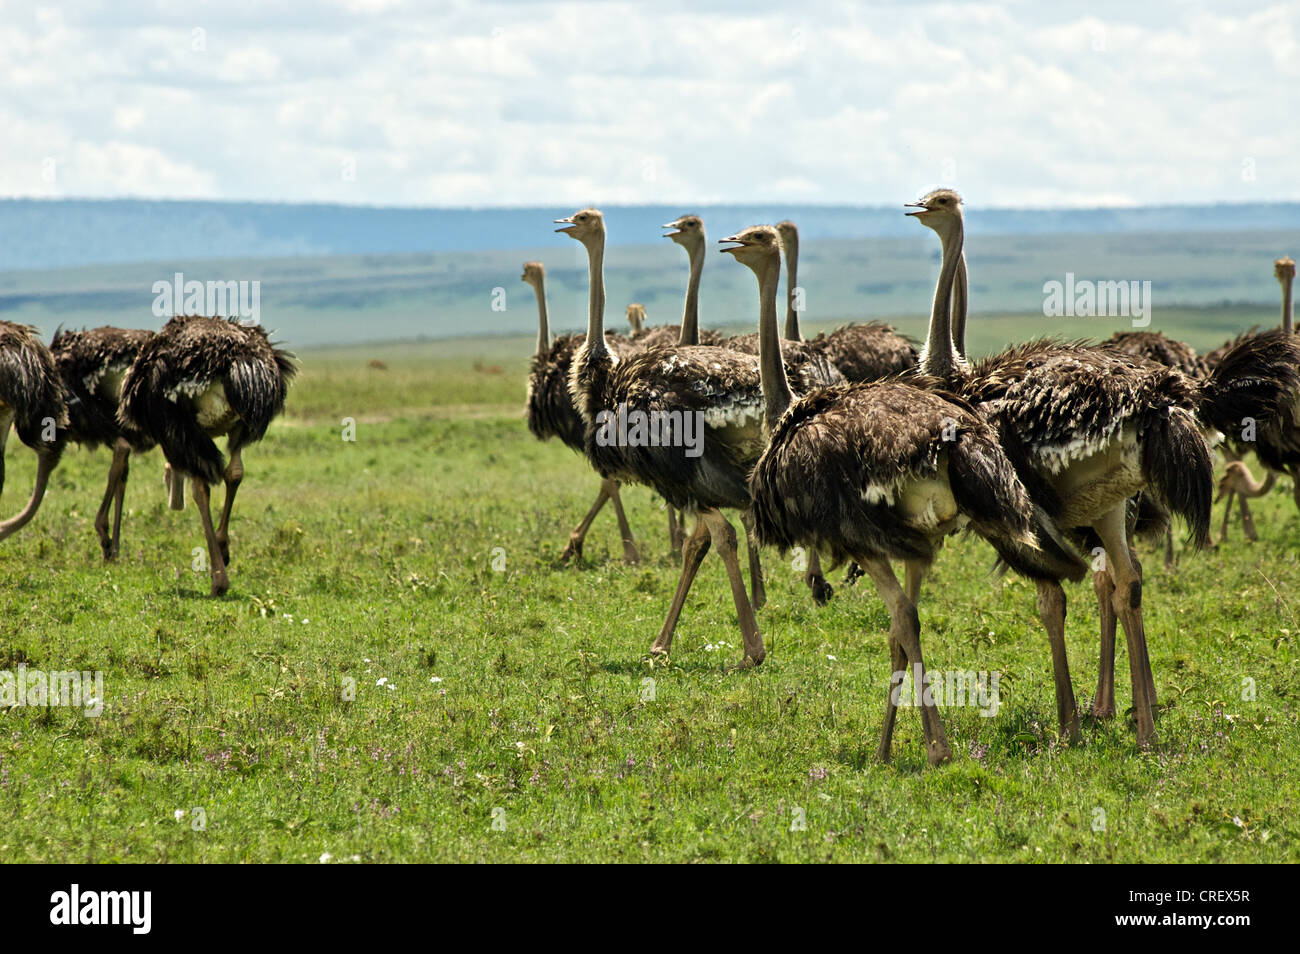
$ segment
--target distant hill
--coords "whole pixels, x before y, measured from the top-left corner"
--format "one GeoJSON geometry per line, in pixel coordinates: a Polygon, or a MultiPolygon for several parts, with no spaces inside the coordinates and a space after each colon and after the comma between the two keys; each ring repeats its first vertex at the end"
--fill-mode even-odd
{"type": "MultiPolygon", "coordinates": [[[[0,199],[0,271],[127,263],[500,250],[537,247],[546,235],[554,218],[573,212],[571,208],[428,209],[197,201],[0,199]]],[[[969,235],[1093,234],[1300,229],[1300,203],[1268,203],[1109,209],[969,209],[969,235]]],[[[920,230],[895,207],[755,205],[605,207],[612,246],[651,243],[661,224],[687,211],[703,214],[714,239],[754,223],[790,218],[798,222],[804,239],[915,238],[920,230]]]]}

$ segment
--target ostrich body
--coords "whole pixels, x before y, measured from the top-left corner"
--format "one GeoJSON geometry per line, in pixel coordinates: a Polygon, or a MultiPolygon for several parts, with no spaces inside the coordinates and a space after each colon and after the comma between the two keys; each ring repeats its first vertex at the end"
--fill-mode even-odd
{"type": "Polygon", "coordinates": [[[137,450],[146,442],[160,445],[167,463],[167,481],[173,509],[183,509],[183,480],[188,477],[206,536],[213,597],[228,590],[229,524],[234,497],[244,474],[241,452],[245,446],[261,440],[272,420],[282,412],[290,380],[297,371],[292,355],[274,346],[261,326],[248,326],[235,319],[197,316],[176,316],[143,346],[123,381],[118,416],[125,435],[137,450]],[[210,485],[225,482],[225,497],[218,526],[213,527],[210,503],[210,485]],[[217,447],[213,438],[227,437],[228,463],[217,447]]]}
{"type": "MultiPolygon", "coordinates": [[[[849,384],[813,390],[799,398],[793,397],[780,363],[772,358],[777,344],[775,308],[763,311],[761,369],[769,443],[749,478],[757,531],[762,542],[786,549],[796,544],[827,549],[837,560],[854,559],[873,580],[891,615],[890,644],[893,675],[877,757],[889,758],[900,681],[911,670],[918,695],[924,692],[925,679],[916,606],[922,579],[946,536],[967,527],[991,542],[1007,562],[1024,570],[1044,564],[1048,573],[1073,572],[1074,555],[1058,546],[1050,553],[1039,545],[1030,498],[998,442],[996,433],[965,401],[937,390],[938,381],[918,377],[849,384]],[[901,587],[889,560],[901,560],[905,566],[905,581],[901,587]]],[[[754,227],[732,238],[739,246],[727,250],[756,272],[761,285],[774,284],[779,267],[773,231],[754,227]]],[[[952,756],[933,698],[923,693],[921,714],[927,757],[934,765],[952,756]]],[[[948,309],[943,282],[936,293],[935,309],[948,309]]]]}
{"type": "Polygon", "coordinates": [[[47,487],[50,474],[59,462],[65,445],[68,420],[66,396],[49,350],[40,339],[33,327],[0,320],[0,493],[4,484],[4,453],[11,425],[15,429],[20,440],[37,454],[37,466],[34,488],[27,504],[17,515],[0,523],[0,540],[12,535],[28,523],[38,511],[47,487]]]}
{"type": "MultiPolygon", "coordinates": [[[[1100,539],[1113,591],[1097,593],[1103,610],[1099,682],[1093,710],[1097,716],[1113,715],[1113,652],[1116,619],[1123,625],[1128,645],[1139,745],[1153,744],[1155,693],[1141,611],[1142,581],[1140,568],[1132,558],[1126,510],[1128,499],[1143,491],[1188,522],[1194,547],[1207,543],[1213,475],[1209,437],[1244,416],[1268,422],[1300,392],[1300,346],[1279,335],[1255,346],[1231,349],[1214,372],[1203,382],[1145,360],[1095,348],[1044,341],[1017,346],[968,368],[933,321],[920,368],[950,383],[997,427],[1004,447],[1033,498],[1057,526],[1100,539]]],[[[1077,719],[1064,648],[1065,599],[1058,580],[1039,579],[1039,609],[1053,646],[1054,672],[1062,730],[1077,739],[1077,719]]],[[[945,273],[956,268],[964,235],[960,197],[950,190],[937,190],[916,204],[921,221],[938,233],[944,248],[945,273]]]]}
{"type": "Polygon", "coordinates": [[[121,524],[132,443],[143,449],[150,445],[149,439],[137,433],[128,438],[117,416],[124,378],[145,343],[153,337],[153,332],[141,329],[123,329],[107,326],[83,331],[57,331],[51,346],[51,352],[68,396],[69,438],[85,447],[107,447],[112,453],[105,492],[94,522],[105,561],[119,556],[121,524]],[[114,510],[111,533],[108,520],[110,509],[114,510]]]}
{"type": "MultiPolygon", "coordinates": [[[[545,291],[545,270],[542,262],[525,262],[521,279],[535,290],[539,311],[539,328],[536,348],[531,364],[525,410],[529,429],[538,440],[557,438],[566,446],[580,454],[584,448],[584,426],[569,394],[568,383],[574,355],[584,342],[585,334],[567,334],[551,339],[545,291]]],[[[608,501],[614,505],[626,563],[639,563],[639,556],[621,499],[618,480],[603,477],[595,502],[572,532],[560,558],[563,562],[581,556],[586,536],[594,520],[608,501]]],[[[625,356],[635,351],[626,338],[611,334],[606,339],[610,348],[625,356]]]]}
{"type": "MultiPolygon", "coordinates": [[[[736,534],[721,508],[750,509],[748,474],[763,448],[763,402],[757,357],[719,347],[683,346],[647,351],[623,360],[604,345],[603,218],[595,209],[585,209],[557,222],[565,226],[558,230],[583,243],[589,255],[591,285],[588,336],[575,357],[570,385],[574,400],[587,428],[587,455],[602,475],[649,484],[673,506],[697,515],[696,527],[683,547],[683,569],[665,621],[650,652],[667,654],[684,601],[710,543],[718,550],[726,566],[744,643],[745,664],[760,664],[766,653],[738,564],[736,534]],[[700,421],[704,429],[697,456],[688,455],[683,447],[620,444],[599,439],[596,423],[601,412],[624,407],[628,410],[700,421]]],[[[802,379],[820,376],[824,383],[835,373],[822,359],[790,357],[792,368],[802,379]]],[[[771,306],[775,308],[775,285],[771,286],[771,306]]]]}

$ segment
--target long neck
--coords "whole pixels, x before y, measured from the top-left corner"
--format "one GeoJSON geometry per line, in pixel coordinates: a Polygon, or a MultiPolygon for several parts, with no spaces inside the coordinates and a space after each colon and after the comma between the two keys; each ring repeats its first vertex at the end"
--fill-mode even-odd
{"type": "Polygon", "coordinates": [[[23,527],[30,521],[39,508],[47,488],[49,476],[59,459],[57,453],[45,451],[38,451],[38,461],[34,489],[25,508],[18,514],[0,524],[0,541],[23,527]]]}
{"type": "Polygon", "coordinates": [[[773,261],[765,266],[759,277],[760,300],[759,342],[760,376],[765,408],[764,424],[769,432],[792,402],[793,397],[785,371],[777,327],[777,293],[780,274],[779,261],[774,257],[773,261]]]}
{"type": "Polygon", "coordinates": [[[785,248],[787,289],[786,290],[786,313],[784,329],[784,339],[802,341],[797,310],[795,306],[796,301],[798,256],[799,250],[797,237],[791,237],[786,239],[785,248]]]}
{"type": "Polygon", "coordinates": [[[604,338],[604,322],[605,292],[603,270],[604,239],[601,235],[588,246],[589,264],[589,313],[586,348],[591,356],[603,355],[607,350],[604,338]]]}
{"type": "Polygon", "coordinates": [[[543,278],[539,277],[533,285],[537,300],[539,315],[539,324],[536,348],[536,355],[540,358],[549,352],[550,343],[549,320],[543,278]]]}
{"type": "Polygon", "coordinates": [[[1294,332],[1292,290],[1293,278],[1285,277],[1281,280],[1283,297],[1282,302],[1282,329],[1288,334],[1294,332]]]}
{"type": "Polygon", "coordinates": [[[942,265],[936,288],[928,336],[920,364],[921,370],[927,374],[942,378],[949,378],[958,367],[959,361],[953,344],[951,308],[952,290],[958,267],[962,259],[963,231],[961,223],[957,220],[949,231],[941,234],[943,249],[942,265]]]}
{"type": "Polygon", "coordinates": [[[689,264],[689,274],[683,316],[679,337],[679,345],[687,346],[699,344],[698,304],[699,290],[706,250],[703,241],[688,248],[689,264]]]}
{"type": "Polygon", "coordinates": [[[968,281],[964,250],[960,255],[953,289],[951,311],[953,345],[956,352],[962,359],[966,359],[966,331],[968,300],[968,281]]]}
{"type": "Polygon", "coordinates": [[[1271,491],[1275,483],[1277,475],[1273,470],[1267,469],[1262,483],[1256,481],[1247,469],[1243,481],[1244,487],[1238,490],[1242,496],[1254,498],[1264,496],[1271,491]]]}

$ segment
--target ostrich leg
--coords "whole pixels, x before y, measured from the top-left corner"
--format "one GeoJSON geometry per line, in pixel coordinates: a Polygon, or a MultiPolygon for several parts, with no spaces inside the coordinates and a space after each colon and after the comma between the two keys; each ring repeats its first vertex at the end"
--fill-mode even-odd
{"type": "Polygon", "coordinates": [[[229,461],[224,476],[225,491],[222,511],[216,533],[224,564],[228,566],[230,562],[229,539],[228,527],[235,495],[244,475],[240,447],[232,440],[229,449],[229,461]]]}
{"type": "Polygon", "coordinates": [[[710,546],[710,536],[708,528],[701,516],[697,520],[695,530],[685,542],[683,548],[683,566],[675,592],[666,618],[659,634],[650,649],[650,654],[663,655],[669,654],[675,629],[687,595],[700,566],[710,546]]]}
{"type": "MultiPolygon", "coordinates": [[[[895,698],[895,681],[906,677],[906,659],[902,651],[902,647],[891,626],[888,638],[891,662],[889,685],[891,690],[888,698],[881,740],[878,747],[876,756],[878,760],[885,761],[889,759],[893,732],[898,707],[895,698]]],[[[906,597],[915,606],[919,599],[920,589],[926,566],[920,561],[905,561],[905,580],[904,589],[906,597]]]]}
{"type": "Polygon", "coordinates": [[[1126,529],[1125,508],[1121,505],[1108,513],[1093,525],[1105,548],[1108,569],[1114,582],[1112,605],[1125,633],[1129,656],[1132,692],[1137,723],[1137,740],[1140,747],[1148,748],[1157,742],[1154,729],[1153,701],[1149,692],[1150,682],[1147,673],[1149,666],[1141,607],[1142,585],[1140,574],[1131,559],[1126,529]]]}
{"type": "MultiPolygon", "coordinates": [[[[49,476],[58,461],[57,452],[37,451],[37,468],[33,492],[22,512],[0,524],[0,540],[4,539],[20,529],[28,523],[38,510],[48,485],[49,476]]],[[[3,453],[3,442],[0,442],[0,453],[3,453]]]]}
{"type": "Polygon", "coordinates": [[[737,537],[734,528],[719,510],[711,509],[703,512],[701,516],[709,530],[713,544],[722,558],[728,574],[743,640],[745,656],[741,663],[742,666],[756,666],[762,663],[766,654],[738,561],[737,537]]]}
{"type": "Polygon", "coordinates": [[[630,565],[636,565],[640,562],[638,552],[633,537],[621,500],[619,482],[614,480],[609,495],[615,509],[616,516],[624,551],[624,561],[630,565]]]}
{"type": "Polygon", "coordinates": [[[125,491],[128,479],[130,467],[130,446],[123,441],[126,446],[126,452],[123,459],[121,473],[119,477],[115,495],[114,519],[112,534],[112,552],[114,559],[120,554],[120,546],[121,526],[124,504],[125,491]]]}
{"type": "Polygon", "coordinates": [[[1254,523],[1252,511],[1244,494],[1237,494],[1243,525],[1243,532],[1248,541],[1253,542],[1257,541],[1258,537],[1254,523]]]}
{"type": "Polygon", "coordinates": [[[1175,566],[1175,559],[1173,533],[1172,526],[1166,528],[1165,535],[1165,553],[1164,564],[1166,569],[1173,569],[1175,566]]]}
{"type": "Polygon", "coordinates": [[[754,610],[762,609],[766,602],[765,583],[759,553],[759,544],[757,538],[753,516],[749,511],[741,511],[741,519],[746,534],[747,550],[752,598],[751,605],[754,610]]]}
{"type": "MultiPolygon", "coordinates": [[[[1054,580],[1038,580],[1037,585],[1037,605],[1040,618],[1047,632],[1051,649],[1060,734],[1072,745],[1080,745],[1082,741],[1077,710],[1068,665],[1065,637],[1066,603],[1065,594],[1059,582],[1054,580]]],[[[1112,621],[1111,642],[1113,647],[1114,625],[1112,621]]]]}
{"type": "Polygon", "coordinates": [[[1100,623],[1100,654],[1097,689],[1092,704],[1092,714],[1095,718],[1106,719],[1115,716],[1114,689],[1114,656],[1117,621],[1113,603],[1115,588],[1114,582],[1105,570],[1094,572],[1093,585],[1098,600],[1100,623]]]}
{"type": "Polygon", "coordinates": [[[119,492],[120,485],[123,495],[130,451],[129,444],[120,437],[115,443],[105,493],[99,509],[94,520],[94,526],[99,538],[104,559],[108,561],[118,556],[117,543],[120,533],[121,506],[119,492]],[[111,536],[109,530],[109,513],[116,498],[119,502],[116,521],[111,536]]]}
{"type": "MultiPolygon", "coordinates": [[[[934,766],[951,759],[951,753],[933,697],[927,702],[926,683],[919,636],[919,619],[915,605],[899,585],[893,570],[887,560],[858,558],[857,562],[873,580],[891,616],[891,641],[898,642],[905,667],[909,664],[913,671],[915,694],[921,699],[921,715],[928,760],[934,766]]],[[[877,755],[883,760],[888,760],[894,720],[887,718],[877,755]]],[[[889,702],[893,702],[894,680],[890,679],[889,702]]]]}
{"type": "Polygon", "coordinates": [[[567,561],[575,556],[581,558],[586,534],[595,518],[610,497],[609,486],[615,482],[611,480],[601,480],[600,490],[594,503],[577,527],[571,532],[569,542],[559,557],[562,562],[567,561]]]}
{"type": "Polygon", "coordinates": [[[201,518],[207,544],[210,565],[211,585],[210,595],[214,597],[224,594],[229,589],[229,582],[217,535],[212,522],[210,507],[210,492],[208,484],[195,477],[192,481],[192,494],[201,518]]]}
{"type": "Polygon", "coordinates": [[[677,560],[681,557],[684,540],[683,525],[684,520],[670,503],[666,507],[668,519],[669,538],[671,555],[677,560]]]}

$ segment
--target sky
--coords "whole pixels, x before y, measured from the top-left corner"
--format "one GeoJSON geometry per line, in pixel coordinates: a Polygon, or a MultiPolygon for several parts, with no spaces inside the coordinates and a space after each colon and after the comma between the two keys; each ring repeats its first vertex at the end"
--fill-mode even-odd
{"type": "Polygon", "coordinates": [[[229,0],[217,3],[72,0],[48,4],[0,0],[0,196],[190,198],[444,207],[745,202],[894,205],[942,183],[985,207],[1079,207],[1300,199],[1300,26],[1300,2],[905,3],[805,2],[402,2],[398,0],[229,0]]]}

